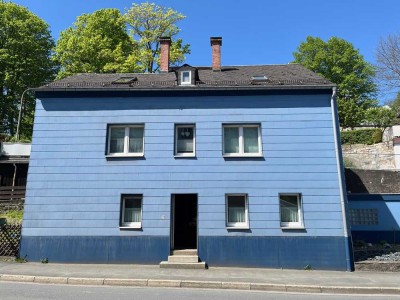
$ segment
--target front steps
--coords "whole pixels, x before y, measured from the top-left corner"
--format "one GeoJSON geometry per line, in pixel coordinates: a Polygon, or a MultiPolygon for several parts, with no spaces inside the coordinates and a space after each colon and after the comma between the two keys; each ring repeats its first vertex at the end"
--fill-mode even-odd
{"type": "Polygon", "coordinates": [[[160,268],[181,269],[203,269],[207,268],[205,262],[199,262],[199,260],[196,249],[186,249],[184,250],[174,250],[172,254],[173,255],[168,256],[168,261],[162,261],[160,264],[160,268]]]}

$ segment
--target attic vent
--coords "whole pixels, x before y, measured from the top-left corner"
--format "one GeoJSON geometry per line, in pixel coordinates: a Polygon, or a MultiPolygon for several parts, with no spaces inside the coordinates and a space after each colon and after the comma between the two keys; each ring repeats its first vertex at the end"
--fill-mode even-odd
{"type": "Polygon", "coordinates": [[[114,84],[129,84],[135,81],[137,81],[137,77],[120,77],[120,78],[112,82],[114,84]]]}
{"type": "Polygon", "coordinates": [[[255,75],[257,76],[252,76],[252,81],[263,82],[263,81],[267,81],[268,79],[268,77],[264,75],[255,75]]]}

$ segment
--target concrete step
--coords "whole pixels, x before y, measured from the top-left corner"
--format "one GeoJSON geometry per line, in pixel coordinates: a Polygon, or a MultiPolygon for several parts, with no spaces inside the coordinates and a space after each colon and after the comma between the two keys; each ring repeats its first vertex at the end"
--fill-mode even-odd
{"type": "Polygon", "coordinates": [[[197,249],[184,249],[182,250],[173,250],[173,255],[179,255],[190,256],[197,255],[197,249]]]}
{"type": "Polygon", "coordinates": [[[205,262],[189,263],[184,263],[172,262],[162,261],[160,264],[160,268],[179,269],[205,269],[206,267],[206,266],[205,262]]]}
{"type": "Polygon", "coordinates": [[[168,262],[172,262],[191,263],[195,263],[199,262],[199,259],[197,255],[170,255],[172,256],[168,256],[168,262]]]}

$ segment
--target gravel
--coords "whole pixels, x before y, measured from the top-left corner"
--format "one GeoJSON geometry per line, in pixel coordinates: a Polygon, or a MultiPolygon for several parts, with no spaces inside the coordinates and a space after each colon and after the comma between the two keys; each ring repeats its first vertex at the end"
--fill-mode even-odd
{"type": "Polygon", "coordinates": [[[388,254],[376,255],[378,256],[368,258],[369,261],[377,261],[394,262],[400,262],[400,252],[393,252],[388,254]]]}

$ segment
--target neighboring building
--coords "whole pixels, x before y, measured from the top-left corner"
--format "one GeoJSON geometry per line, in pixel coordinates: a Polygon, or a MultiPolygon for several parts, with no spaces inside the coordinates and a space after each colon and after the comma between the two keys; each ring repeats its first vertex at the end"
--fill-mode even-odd
{"type": "Polygon", "coordinates": [[[0,211],[12,209],[22,209],[23,207],[25,195],[25,189],[27,178],[29,159],[31,145],[26,143],[16,143],[0,142],[0,211]]]}
{"type": "Polygon", "coordinates": [[[187,65],[177,68],[169,67],[170,38],[161,39],[161,70],[159,74],[78,74],[36,89],[37,101],[20,255],[34,261],[46,256],[51,262],[108,263],[160,263],[177,249],[195,249],[200,259],[212,266],[229,266],[297,268],[352,270],[351,243],[346,223],[344,176],[339,152],[337,111],[332,83],[297,64],[258,66],[220,66],[222,38],[211,38],[213,67],[194,67],[187,65]]]}
{"type": "Polygon", "coordinates": [[[400,171],[400,125],[397,125],[392,127],[393,137],[393,143],[394,151],[395,163],[397,171],[400,171]]]}
{"type": "Polygon", "coordinates": [[[0,186],[25,186],[26,182],[29,160],[31,145],[26,143],[16,143],[0,142],[0,186]]]}
{"type": "Polygon", "coordinates": [[[395,244],[400,243],[400,172],[385,170],[366,170],[346,169],[346,181],[349,203],[349,218],[351,225],[351,229],[353,240],[362,240],[365,242],[378,243],[382,241],[395,244]]]}

